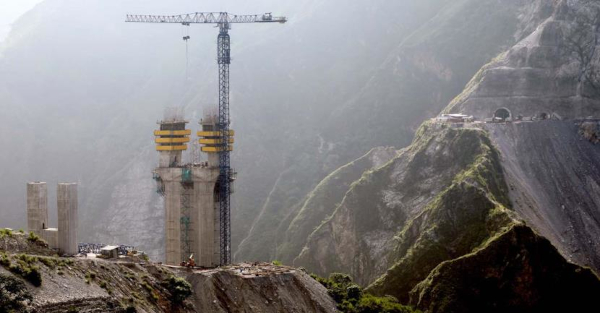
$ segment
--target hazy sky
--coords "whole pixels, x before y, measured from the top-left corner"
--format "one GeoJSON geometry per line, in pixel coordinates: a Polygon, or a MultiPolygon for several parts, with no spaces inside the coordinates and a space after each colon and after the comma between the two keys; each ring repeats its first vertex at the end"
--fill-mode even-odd
{"type": "Polygon", "coordinates": [[[30,9],[34,7],[38,3],[44,0],[0,0],[0,41],[4,40],[10,30],[11,24],[19,17],[30,9]]]}

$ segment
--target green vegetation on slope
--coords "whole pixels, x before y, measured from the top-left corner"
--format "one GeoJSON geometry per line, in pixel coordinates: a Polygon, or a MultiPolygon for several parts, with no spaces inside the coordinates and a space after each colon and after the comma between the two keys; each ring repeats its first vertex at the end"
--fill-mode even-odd
{"type": "Polygon", "coordinates": [[[42,283],[42,278],[41,273],[39,267],[35,264],[38,262],[38,258],[34,256],[29,256],[24,254],[20,254],[12,258],[3,252],[0,256],[0,265],[1,265],[13,273],[19,275],[38,288],[42,283]]]}
{"type": "Polygon", "coordinates": [[[495,234],[513,223],[508,208],[508,190],[503,178],[498,154],[483,131],[471,129],[449,130],[441,134],[448,143],[462,169],[454,178],[451,184],[439,194],[414,218],[408,222],[397,237],[397,244],[394,257],[398,261],[379,279],[369,287],[370,292],[380,295],[390,294],[397,297],[404,302],[408,302],[410,290],[428,275],[431,270],[444,261],[456,258],[471,252],[495,234]]]}
{"type": "Polygon", "coordinates": [[[28,302],[32,301],[32,297],[25,284],[21,280],[9,275],[0,274],[0,313],[19,312],[23,310],[28,302]]]}
{"type": "Polygon", "coordinates": [[[597,296],[600,292],[600,280],[591,270],[568,263],[548,240],[536,234],[527,226],[518,223],[492,239],[479,250],[456,259],[444,262],[435,268],[427,278],[416,286],[411,293],[411,303],[431,313],[444,312],[585,312],[597,306],[597,296]]]}
{"type": "Polygon", "coordinates": [[[375,148],[359,158],[339,168],[326,177],[308,194],[301,207],[294,216],[289,226],[285,231],[284,240],[278,247],[277,256],[281,258],[284,262],[292,262],[293,258],[300,254],[308,236],[321,224],[321,222],[329,217],[342,200],[351,183],[360,178],[363,173],[371,168],[375,165],[371,158],[379,158],[386,161],[393,157],[395,153],[395,149],[391,148],[375,148]]]}
{"type": "Polygon", "coordinates": [[[417,313],[421,311],[411,309],[413,308],[400,304],[396,298],[389,296],[381,297],[377,297],[363,291],[361,287],[353,282],[349,275],[340,273],[333,273],[327,278],[323,278],[313,274],[310,275],[328,290],[328,294],[336,301],[338,309],[344,313],[417,313]]]}
{"type": "Polygon", "coordinates": [[[181,277],[171,276],[162,283],[162,284],[171,294],[174,304],[178,305],[184,302],[188,297],[192,295],[192,288],[191,284],[181,277]]]}

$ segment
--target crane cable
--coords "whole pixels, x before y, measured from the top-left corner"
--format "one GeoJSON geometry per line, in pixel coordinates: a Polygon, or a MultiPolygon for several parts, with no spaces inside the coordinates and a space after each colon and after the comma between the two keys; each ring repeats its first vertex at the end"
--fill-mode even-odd
{"type": "Polygon", "coordinates": [[[188,44],[188,40],[190,39],[189,32],[189,25],[188,25],[184,25],[185,28],[187,26],[185,36],[183,36],[183,40],[185,41],[185,58],[186,62],[185,73],[185,86],[187,87],[188,82],[189,78],[189,63],[188,44]]]}
{"type": "Polygon", "coordinates": [[[190,39],[189,32],[189,27],[187,28],[185,27],[190,25],[182,25],[182,32],[181,32],[183,40],[185,41],[185,75],[183,85],[183,91],[182,95],[180,99],[180,104],[178,105],[184,105],[186,96],[188,90],[189,72],[189,57],[188,40],[190,39]]]}

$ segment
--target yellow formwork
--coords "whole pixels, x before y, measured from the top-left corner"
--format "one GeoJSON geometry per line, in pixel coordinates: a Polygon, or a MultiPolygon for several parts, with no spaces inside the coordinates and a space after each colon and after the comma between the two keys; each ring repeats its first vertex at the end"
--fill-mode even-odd
{"type": "MultiPolygon", "coordinates": [[[[197,136],[202,137],[217,137],[221,136],[221,133],[218,131],[198,131],[197,134],[197,136]]],[[[230,136],[234,136],[235,134],[234,130],[229,130],[228,135],[230,136]]]]}
{"type": "MultiPolygon", "coordinates": [[[[206,139],[202,138],[204,139],[199,139],[199,143],[202,144],[209,144],[207,145],[214,144],[221,144],[222,142],[222,140],[220,139],[206,139]]],[[[234,144],[234,138],[230,137],[229,138],[228,142],[232,144],[233,142],[234,144]]]]}
{"type": "MultiPolygon", "coordinates": [[[[221,147],[201,147],[201,151],[204,152],[214,153],[218,152],[223,151],[223,148],[221,147]]],[[[234,147],[230,146],[228,147],[228,151],[232,151],[234,147]]]]}
{"type": "Polygon", "coordinates": [[[156,146],[156,150],[159,151],[178,151],[187,150],[187,145],[171,146],[162,146],[158,145],[160,146],[156,146]]]}
{"type": "Polygon", "coordinates": [[[191,130],[155,130],[154,133],[155,136],[178,136],[191,135],[191,130]]]}
{"type": "Polygon", "coordinates": [[[190,139],[189,137],[179,138],[170,138],[166,137],[168,138],[156,138],[155,141],[157,143],[186,143],[190,141],[190,139]]]}

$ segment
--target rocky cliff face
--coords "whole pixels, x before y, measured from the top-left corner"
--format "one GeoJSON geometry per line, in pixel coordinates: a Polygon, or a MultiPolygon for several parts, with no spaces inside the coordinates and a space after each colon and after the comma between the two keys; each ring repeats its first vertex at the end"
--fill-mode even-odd
{"type": "Polygon", "coordinates": [[[596,88],[594,86],[596,78],[586,74],[589,68],[595,71],[599,63],[597,51],[599,33],[596,21],[585,20],[586,15],[597,13],[597,4],[589,1],[556,1],[553,7],[554,13],[549,16],[530,34],[520,41],[513,47],[482,68],[467,86],[463,93],[453,100],[446,110],[448,112],[461,112],[481,118],[493,117],[497,110],[504,109],[514,118],[520,117],[550,117],[554,114],[564,118],[584,117],[598,114],[599,102],[596,88]],[[574,52],[582,49],[586,51],[584,56],[574,52]],[[585,38],[590,37],[591,41],[576,38],[585,38]]]}
{"type": "Polygon", "coordinates": [[[277,267],[262,264],[262,266],[237,267],[229,269],[201,271],[194,273],[181,273],[192,284],[194,291],[194,301],[195,309],[199,312],[318,312],[326,313],[337,312],[336,305],[323,286],[303,271],[285,267],[277,267]]]}
{"type": "MultiPolygon", "coordinates": [[[[332,215],[310,236],[304,249],[294,262],[322,274],[337,271],[349,273],[362,284],[368,284],[384,273],[397,260],[409,252],[410,248],[417,243],[426,249],[432,248],[424,234],[429,227],[443,225],[451,229],[461,224],[457,222],[455,226],[445,224],[447,217],[460,220],[471,217],[463,211],[455,211],[463,206],[455,204],[463,198],[478,202],[471,207],[486,212],[507,203],[504,194],[507,190],[501,177],[490,177],[492,181],[485,184],[497,193],[497,201],[492,195],[490,200],[486,200],[491,190],[485,190],[483,195],[468,185],[478,174],[470,173],[480,166],[487,166],[488,174],[498,172],[497,156],[486,137],[478,130],[435,129],[430,125],[424,125],[412,145],[383,167],[364,173],[362,177],[353,183],[332,215]],[[470,195],[462,198],[461,191],[470,195]]],[[[477,244],[478,238],[468,238],[466,243],[456,242],[465,246],[455,252],[460,254],[477,244]]],[[[425,268],[425,264],[415,263],[417,267],[425,268]]],[[[423,257],[433,251],[423,251],[423,257]]],[[[481,218],[486,219],[486,213],[482,213],[481,218]]]]}

